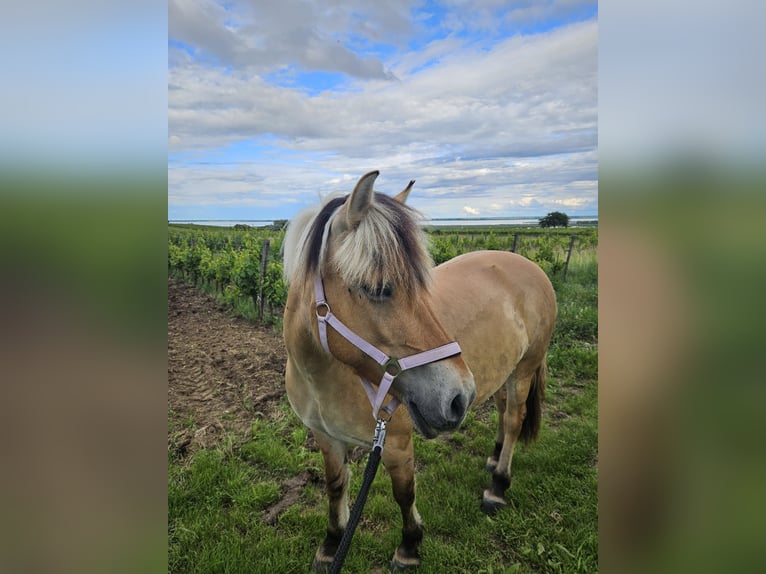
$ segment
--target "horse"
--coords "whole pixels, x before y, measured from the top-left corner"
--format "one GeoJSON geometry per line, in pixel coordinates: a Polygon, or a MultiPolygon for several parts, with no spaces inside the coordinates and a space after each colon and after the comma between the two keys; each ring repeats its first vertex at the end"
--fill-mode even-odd
{"type": "Polygon", "coordinates": [[[402,538],[389,566],[398,571],[421,565],[419,547],[425,531],[416,507],[413,430],[428,439],[459,428],[469,408],[493,397],[500,415],[495,446],[485,465],[493,478],[482,496],[481,509],[491,514],[506,506],[505,494],[511,484],[511,464],[516,441],[531,441],[538,433],[547,372],[546,358],[558,310],[554,290],[547,276],[536,264],[514,253],[499,251],[468,252],[434,268],[419,213],[405,204],[415,180],[393,197],[372,190],[378,170],[362,175],[348,196],[333,195],[297,214],[289,224],[283,244],[285,277],[289,286],[283,326],[287,356],[285,381],[288,400],[297,415],[311,431],[323,455],[329,518],[325,536],[314,557],[311,570],[322,573],[331,565],[349,518],[347,453],[352,446],[371,447],[377,417],[388,421],[382,461],[391,478],[393,495],[402,513],[402,538]]]}

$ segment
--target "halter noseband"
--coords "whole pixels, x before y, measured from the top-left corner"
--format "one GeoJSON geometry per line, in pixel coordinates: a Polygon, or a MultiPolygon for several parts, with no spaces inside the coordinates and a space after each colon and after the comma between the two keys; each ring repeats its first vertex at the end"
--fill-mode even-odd
{"type": "MultiPolygon", "coordinates": [[[[371,358],[383,368],[384,372],[377,390],[368,380],[360,376],[360,380],[372,406],[373,417],[378,419],[381,410],[388,414],[389,419],[401,402],[394,397],[386,406],[382,404],[396,377],[404,371],[457,355],[462,352],[458,343],[454,341],[435,348],[401,358],[389,356],[356,334],[333,314],[325,296],[322,278],[318,266],[314,279],[314,287],[319,336],[323,348],[332,355],[327,338],[327,324],[346,340],[371,358]]],[[[336,213],[333,213],[326,224],[322,242],[323,251],[329,236],[329,229],[336,213]]]]}

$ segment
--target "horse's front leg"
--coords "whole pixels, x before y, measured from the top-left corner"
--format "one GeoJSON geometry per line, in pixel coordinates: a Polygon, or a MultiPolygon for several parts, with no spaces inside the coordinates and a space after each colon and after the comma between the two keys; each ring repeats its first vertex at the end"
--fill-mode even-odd
{"type": "Polygon", "coordinates": [[[411,429],[408,433],[389,433],[382,455],[383,462],[392,479],[392,488],[395,500],[400,507],[403,520],[402,541],[396,550],[391,563],[392,570],[402,570],[418,566],[421,562],[418,548],[422,540],[424,528],[415,504],[414,452],[411,429]]]}
{"type": "Polygon", "coordinates": [[[491,456],[487,460],[485,468],[490,473],[495,471],[502,449],[505,438],[504,421],[504,414],[506,409],[507,397],[507,391],[504,384],[493,396],[498,415],[498,426],[494,450],[491,456]]]}
{"type": "Polygon", "coordinates": [[[326,487],[329,503],[329,518],[326,536],[324,540],[317,550],[312,565],[313,572],[325,572],[329,569],[341,540],[349,518],[348,491],[350,476],[347,463],[347,448],[345,444],[332,438],[328,435],[314,429],[313,433],[322,453],[324,461],[326,487]]]}

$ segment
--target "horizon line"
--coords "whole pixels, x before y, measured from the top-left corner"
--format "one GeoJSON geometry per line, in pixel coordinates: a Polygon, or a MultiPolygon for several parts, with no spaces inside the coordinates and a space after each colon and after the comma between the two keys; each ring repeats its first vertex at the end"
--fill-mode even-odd
{"type": "MultiPolygon", "coordinates": [[[[539,216],[490,216],[484,217],[480,216],[474,217],[450,217],[428,218],[424,220],[428,221],[446,221],[450,220],[457,221],[488,220],[517,219],[539,219],[543,218],[548,214],[539,216]]],[[[289,221],[289,218],[253,219],[244,219],[240,218],[234,219],[200,218],[201,219],[180,218],[178,219],[168,219],[168,223],[179,222],[189,222],[210,221],[227,222],[231,221],[254,222],[271,222],[285,219],[289,221]]],[[[598,218],[598,214],[590,214],[586,215],[574,215],[568,217],[572,218],[598,218]]]]}

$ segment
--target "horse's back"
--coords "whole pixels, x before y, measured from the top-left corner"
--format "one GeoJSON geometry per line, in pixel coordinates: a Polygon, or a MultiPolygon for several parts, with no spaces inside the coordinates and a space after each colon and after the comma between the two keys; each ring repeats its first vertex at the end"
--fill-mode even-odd
{"type": "Polygon", "coordinates": [[[496,391],[517,368],[536,368],[545,357],[556,319],[556,304],[555,293],[547,276],[536,264],[517,254],[500,251],[479,251],[463,254],[436,267],[434,289],[435,300],[442,325],[460,342],[464,359],[473,372],[477,387],[476,404],[484,401],[496,391]]]}

